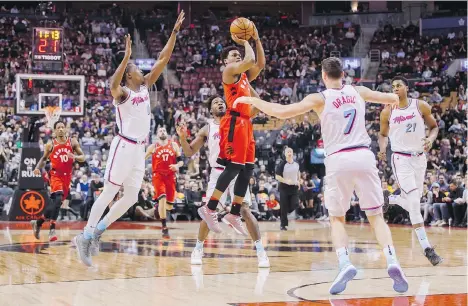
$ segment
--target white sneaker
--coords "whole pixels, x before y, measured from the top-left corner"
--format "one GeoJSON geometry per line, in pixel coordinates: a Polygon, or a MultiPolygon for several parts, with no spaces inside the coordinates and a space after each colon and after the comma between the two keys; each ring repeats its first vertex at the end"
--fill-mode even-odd
{"type": "Polygon", "coordinates": [[[191,265],[202,265],[203,249],[199,250],[200,249],[194,249],[191,254],[191,265]]]}
{"type": "Polygon", "coordinates": [[[325,221],[329,221],[329,216],[327,216],[322,220],[325,221]]]}
{"type": "Polygon", "coordinates": [[[258,261],[258,267],[261,268],[270,268],[270,264],[269,259],[265,251],[264,251],[257,253],[258,261]]]}
{"type": "Polygon", "coordinates": [[[326,216],[324,215],[320,217],[315,220],[321,221],[324,220],[326,216]]]}
{"type": "Polygon", "coordinates": [[[329,293],[333,295],[339,294],[339,293],[343,292],[346,288],[347,283],[355,277],[357,273],[357,269],[351,264],[347,264],[344,268],[342,268],[332,284],[329,290],[329,293]]]}
{"type": "Polygon", "coordinates": [[[446,220],[441,220],[439,224],[436,226],[441,227],[447,224],[445,221],[446,220]]]}

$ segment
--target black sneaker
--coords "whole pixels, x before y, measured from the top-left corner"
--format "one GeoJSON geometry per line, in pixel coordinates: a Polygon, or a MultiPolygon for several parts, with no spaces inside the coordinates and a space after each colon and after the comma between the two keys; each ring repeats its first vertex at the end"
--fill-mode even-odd
{"type": "Polygon", "coordinates": [[[37,225],[37,220],[34,220],[30,221],[30,223],[32,227],[33,233],[35,238],[39,240],[40,238],[40,233],[41,227],[37,225]]]}
{"type": "Polygon", "coordinates": [[[166,239],[170,239],[170,237],[169,233],[168,228],[163,228],[162,231],[162,237],[166,239]]]}
{"type": "Polygon", "coordinates": [[[435,249],[436,248],[427,248],[424,250],[424,254],[428,259],[433,266],[435,266],[441,263],[444,260],[440,256],[436,254],[435,249]]]}
{"type": "Polygon", "coordinates": [[[280,229],[282,231],[287,231],[288,230],[287,227],[283,226],[281,226],[280,229]]]}

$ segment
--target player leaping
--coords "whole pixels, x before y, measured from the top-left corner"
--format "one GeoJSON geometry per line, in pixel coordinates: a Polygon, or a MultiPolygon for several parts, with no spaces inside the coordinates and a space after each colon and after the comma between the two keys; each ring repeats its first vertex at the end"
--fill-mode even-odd
{"type": "Polygon", "coordinates": [[[97,255],[99,248],[99,239],[106,228],[124,214],[138,199],[138,194],[143,180],[145,169],[145,144],[150,132],[151,115],[150,100],[148,88],[156,82],[170,58],[175,44],[177,34],[184,19],[183,10],[178,17],[170,37],[150,73],[144,76],[141,71],[136,65],[128,63],[131,55],[131,41],[130,36],[126,36],[126,46],[125,55],[121,63],[110,80],[110,87],[116,112],[116,122],[120,133],[114,138],[111,144],[105,175],[104,189],[92,207],[88,222],[83,233],[75,237],[73,241],[77,248],[78,255],[83,263],[88,266],[92,265],[91,255],[97,255]],[[116,202],[105,217],[99,221],[105,209],[114,198],[121,186],[125,187],[123,197],[116,202]],[[125,87],[120,86],[124,76],[125,87]]]}
{"type": "Polygon", "coordinates": [[[379,157],[386,162],[386,152],[389,136],[393,153],[391,159],[393,172],[402,192],[400,196],[390,196],[388,200],[389,204],[397,204],[409,212],[410,219],[424,253],[433,266],[441,262],[442,258],[438,256],[428,240],[424,226],[424,221],[420,209],[420,200],[422,196],[427,164],[427,160],[424,151],[428,151],[437,137],[439,128],[436,121],[431,112],[431,107],[424,101],[408,98],[408,81],[403,77],[395,77],[392,81],[393,92],[399,96],[399,106],[393,109],[386,107],[381,113],[380,122],[379,145],[380,149],[379,157]],[[430,130],[427,139],[425,130],[426,124],[430,130]]]}
{"type": "Polygon", "coordinates": [[[72,178],[73,164],[75,160],[81,162],[85,161],[85,156],[76,138],[68,138],[65,124],[61,121],[54,122],[54,131],[56,138],[50,141],[45,145],[43,157],[39,161],[34,171],[35,175],[39,175],[48,159],[50,159],[51,167],[49,174],[49,180],[51,191],[51,202],[47,207],[44,215],[37,220],[31,221],[32,228],[36,239],[40,239],[40,231],[42,226],[46,219],[50,220],[49,242],[57,240],[56,231],[56,221],[58,217],[62,201],[66,199],[69,193],[72,178]]]}
{"type": "Polygon", "coordinates": [[[207,204],[198,209],[198,213],[212,231],[220,234],[221,228],[218,222],[216,210],[220,199],[232,180],[236,178],[234,188],[234,197],[230,213],[224,217],[223,221],[242,234],[247,235],[240,216],[241,206],[248,187],[248,183],[253,172],[255,155],[255,141],[253,135],[253,127],[250,117],[252,108],[248,105],[233,105],[237,97],[250,96],[250,82],[258,76],[265,64],[264,52],[256,27],[253,37],[256,42],[257,62],[255,60],[255,54],[249,42],[232,35],[232,39],[238,44],[245,47],[245,55],[243,59],[237,47],[228,47],[224,49],[221,56],[225,68],[222,75],[224,91],[228,110],[226,114],[220,121],[220,152],[218,162],[225,167],[216,183],[216,187],[207,204]]]}
{"type": "Polygon", "coordinates": [[[384,202],[375,156],[369,149],[371,142],[365,127],[365,101],[376,103],[398,105],[398,95],[377,92],[361,86],[342,85],[343,69],[341,61],[337,58],[332,57],[325,59],[322,63],[322,78],[327,89],[321,93],[311,94],[304,98],[301,102],[289,105],[282,105],[266,102],[256,98],[242,97],[237,99],[235,105],[243,103],[250,104],[269,115],[283,119],[290,118],[313,110],[318,114],[321,122],[321,130],[326,151],[325,204],[329,212],[330,218],[332,239],[339,261],[340,271],[330,289],[330,294],[336,294],[345,290],[347,282],[354,278],[357,272],[356,268],[351,264],[347,247],[348,243],[348,238],[345,227],[345,215],[350,207],[350,199],[355,190],[360,199],[361,209],[365,211],[379,243],[383,249],[387,262],[387,272],[394,282],[393,289],[398,292],[406,292],[408,288],[408,283],[397,260],[390,230],[383,217],[382,206],[384,202]]]}
{"type": "Polygon", "coordinates": [[[165,127],[159,127],[157,133],[157,143],[149,146],[145,158],[152,156],[152,181],[155,191],[155,198],[158,202],[157,211],[155,208],[155,214],[158,213],[162,224],[162,232],[163,238],[169,238],[169,233],[166,222],[167,211],[171,211],[175,200],[176,192],[176,173],[183,164],[179,146],[174,142],[168,139],[167,131],[165,127]]]}
{"type": "MultiPolygon", "coordinates": [[[[224,169],[223,165],[218,165],[217,160],[220,150],[219,141],[220,143],[219,126],[220,121],[226,112],[226,105],[223,99],[218,96],[213,96],[208,99],[207,105],[214,119],[209,119],[207,124],[198,132],[194,140],[189,144],[186,139],[187,135],[187,129],[185,125],[181,124],[177,127],[177,131],[184,154],[188,157],[192,156],[197,153],[207,140],[208,145],[209,155],[208,159],[211,169],[210,176],[206,193],[206,198],[210,198],[215,188],[217,182],[224,169]]],[[[248,188],[242,204],[241,214],[246,222],[247,228],[257,250],[258,267],[262,268],[266,268],[270,267],[269,260],[262,243],[258,223],[248,207],[251,205],[251,196],[248,188]]],[[[202,265],[203,245],[205,240],[209,233],[209,229],[205,221],[201,221],[196,245],[191,255],[191,265],[202,265]]],[[[234,197],[234,182],[232,181],[228,187],[229,192],[232,200],[234,197]]],[[[225,203],[227,196],[227,192],[225,192],[220,199],[221,204],[225,203]]],[[[251,90],[252,95],[256,95],[255,91],[251,90]]]]}

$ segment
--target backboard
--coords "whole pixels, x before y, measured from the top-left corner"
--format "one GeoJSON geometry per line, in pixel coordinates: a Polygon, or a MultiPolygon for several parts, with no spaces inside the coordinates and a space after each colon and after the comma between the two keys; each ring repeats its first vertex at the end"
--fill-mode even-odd
{"type": "Polygon", "coordinates": [[[80,75],[69,75],[29,74],[16,74],[16,85],[17,97],[15,107],[15,114],[20,115],[35,116],[44,115],[44,109],[49,106],[59,106],[62,110],[61,116],[83,116],[84,110],[85,77],[80,75]]]}

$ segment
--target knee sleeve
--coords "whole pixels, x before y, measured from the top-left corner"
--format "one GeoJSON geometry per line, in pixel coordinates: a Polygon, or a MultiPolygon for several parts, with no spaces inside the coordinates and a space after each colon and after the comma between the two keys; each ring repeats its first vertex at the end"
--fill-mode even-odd
{"type": "Polygon", "coordinates": [[[227,188],[231,182],[240,172],[244,167],[243,165],[229,163],[219,177],[217,181],[216,188],[218,190],[224,192],[227,188]]]}
{"type": "Polygon", "coordinates": [[[247,164],[244,169],[242,169],[239,173],[238,177],[234,186],[234,194],[235,196],[244,197],[246,193],[249,183],[249,181],[253,173],[253,165],[251,164],[247,164]]]}
{"type": "Polygon", "coordinates": [[[414,224],[419,224],[424,222],[420,207],[420,202],[419,191],[415,190],[406,195],[407,204],[407,208],[411,222],[414,226],[414,224]]]}

